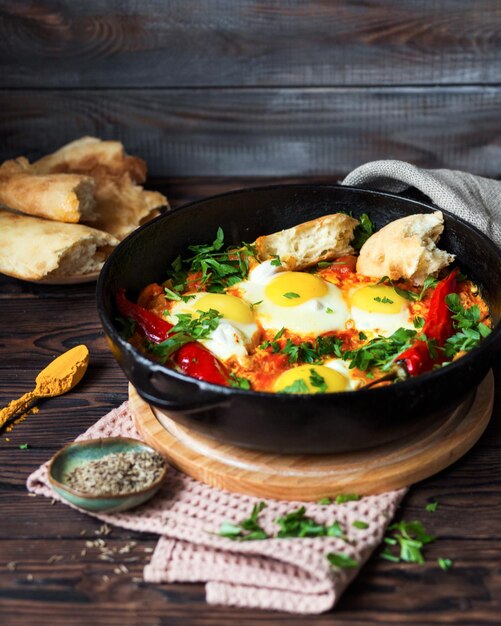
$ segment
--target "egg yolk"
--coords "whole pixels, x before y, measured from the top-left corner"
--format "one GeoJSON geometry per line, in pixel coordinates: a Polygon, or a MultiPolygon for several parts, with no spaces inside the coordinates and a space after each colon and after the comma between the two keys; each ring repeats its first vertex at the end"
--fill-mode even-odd
{"type": "Polygon", "coordinates": [[[297,306],[311,299],[324,296],[328,290],[326,283],[317,276],[303,272],[293,272],[287,271],[281,273],[277,276],[266,286],[265,295],[270,301],[279,306],[286,307],[292,307],[297,306]]]}
{"type": "Polygon", "coordinates": [[[397,294],[393,287],[382,285],[373,285],[360,288],[351,295],[351,305],[370,313],[375,313],[398,314],[405,304],[405,299],[397,294]]]}
{"type": "Polygon", "coordinates": [[[218,311],[223,317],[238,323],[247,324],[255,322],[253,315],[248,305],[238,298],[234,296],[226,294],[208,293],[196,301],[192,306],[196,310],[207,312],[211,309],[218,311]]]}
{"type": "Polygon", "coordinates": [[[274,383],[273,391],[277,392],[300,393],[338,392],[346,390],[348,386],[348,379],[340,373],[326,366],[322,366],[302,365],[286,371],[279,376],[274,383]]]}

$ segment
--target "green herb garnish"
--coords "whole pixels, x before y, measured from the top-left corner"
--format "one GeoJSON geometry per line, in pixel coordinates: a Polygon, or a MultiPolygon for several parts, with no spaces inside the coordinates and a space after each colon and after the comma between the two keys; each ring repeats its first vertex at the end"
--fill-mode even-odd
{"type": "Polygon", "coordinates": [[[458,294],[449,294],[446,298],[446,302],[452,313],[453,326],[458,332],[446,340],[444,347],[444,355],[449,358],[454,357],[458,352],[469,351],[478,345],[480,341],[491,333],[491,329],[484,323],[480,321],[480,310],[478,305],[474,305],[469,308],[464,308],[458,294]]]}
{"type": "Polygon", "coordinates": [[[218,327],[219,321],[223,316],[217,311],[210,308],[208,312],[198,311],[199,317],[195,318],[190,314],[177,314],[177,323],[171,330],[168,338],[159,344],[149,343],[149,349],[152,353],[165,360],[171,356],[178,349],[187,343],[208,337],[212,331],[218,327]]]}
{"type": "Polygon", "coordinates": [[[309,393],[309,389],[307,385],[303,379],[296,379],[292,384],[287,386],[288,387],[283,388],[282,392],[287,393],[309,393]]]}
{"type": "Polygon", "coordinates": [[[369,524],[363,521],[357,520],[355,521],[354,521],[352,525],[356,528],[361,530],[366,529],[369,527],[369,524]]]}
{"type": "Polygon", "coordinates": [[[417,331],[409,329],[400,328],[389,337],[384,337],[380,336],[372,340],[360,347],[354,350],[345,352],[341,357],[345,360],[350,361],[350,369],[357,367],[361,370],[367,370],[376,367],[384,371],[390,368],[397,356],[411,345],[412,339],[416,336],[417,331]]]}
{"type": "Polygon", "coordinates": [[[346,502],[352,501],[356,501],[360,500],[360,495],[356,494],[340,494],[336,496],[335,501],[336,504],[342,504],[346,502]]]}
{"type": "Polygon", "coordinates": [[[318,389],[317,393],[325,393],[327,390],[327,385],[324,378],[313,369],[310,369],[310,374],[309,379],[312,386],[318,389]]]}
{"type": "Polygon", "coordinates": [[[453,563],[451,559],[439,557],[437,560],[439,567],[443,570],[448,570],[452,567],[453,563]]]}
{"type": "Polygon", "coordinates": [[[428,512],[434,512],[437,510],[438,506],[438,502],[434,501],[435,502],[430,502],[426,504],[425,509],[428,512]]]}
{"type": "Polygon", "coordinates": [[[239,377],[233,373],[230,373],[230,385],[231,387],[238,388],[246,390],[250,390],[251,388],[251,384],[249,380],[247,378],[243,377],[239,377]]]}
{"type": "Polygon", "coordinates": [[[374,301],[385,304],[392,304],[395,302],[385,296],[382,298],[378,296],[373,298],[374,300],[374,301]]]}
{"type": "Polygon", "coordinates": [[[353,248],[357,251],[359,251],[368,238],[374,233],[375,229],[373,222],[369,218],[368,214],[364,213],[359,218],[359,225],[355,228],[354,233],[354,237],[352,243],[353,248]]]}
{"type": "Polygon", "coordinates": [[[269,264],[275,267],[280,267],[282,264],[280,257],[277,255],[273,255],[273,260],[269,264]]]}
{"type": "Polygon", "coordinates": [[[227,538],[239,541],[260,540],[270,538],[258,522],[260,513],[266,506],[266,502],[260,502],[253,507],[250,517],[237,524],[229,522],[223,522],[220,527],[219,535],[227,538]]]}
{"type": "Polygon", "coordinates": [[[287,299],[293,299],[300,298],[300,295],[294,292],[287,292],[283,294],[283,297],[287,299]]]}
{"type": "Polygon", "coordinates": [[[29,448],[29,444],[28,443],[24,443],[19,445],[19,449],[23,449],[21,450],[27,449],[29,448]]]}
{"type": "Polygon", "coordinates": [[[425,545],[434,541],[435,537],[427,534],[421,522],[417,521],[408,522],[402,521],[388,527],[388,535],[384,540],[386,544],[394,546],[398,545],[400,549],[400,554],[396,557],[386,550],[386,555],[382,558],[387,558],[389,553],[393,558],[388,560],[394,560],[397,558],[402,561],[423,564],[424,558],[422,550],[425,545]]]}
{"type": "Polygon", "coordinates": [[[418,329],[423,327],[425,323],[425,322],[424,318],[420,316],[415,316],[417,317],[413,318],[413,323],[414,327],[418,329]]]}
{"type": "Polygon", "coordinates": [[[342,569],[355,568],[359,565],[357,561],[348,555],[341,553],[329,553],[325,556],[333,567],[342,569]]]}
{"type": "Polygon", "coordinates": [[[114,318],[119,327],[119,331],[122,336],[127,340],[129,339],[135,334],[136,324],[135,320],[121,316],[114,318]]]}
{"type": "Polygon", "coordinates": [[[246,278],[248,274],[250,257],[256,257],[257,252],[254,245],[243,243],[241,247],[229,247],[224,251],[224,231],[219,226],[215,239],[211,244],[193,245],[189,246],[189,251],[195,254],[185,260],[178,256],[172,264],[169,274],[172,281],[173,291],[185,291],[188,279],[188,272],[201,273],[201,280],[208,292],[222,292],[227,288],[246,278]]]}
{"type": "Polygon", "coordinates": [[[328,497],[326,497],[319,499],[317,502],[317,504],[322,505],[328,505],[332,503],[332,499],[328,497]]]}

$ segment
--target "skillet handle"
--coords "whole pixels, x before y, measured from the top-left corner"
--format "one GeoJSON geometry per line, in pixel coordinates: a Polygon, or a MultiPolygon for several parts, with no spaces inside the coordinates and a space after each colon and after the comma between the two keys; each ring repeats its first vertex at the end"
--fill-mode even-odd
{"type": "Polygon", "coordinates": [[[166,377],[163,371],[152,368],[150,374],[142,379],[137,389],[138,394],[148,403],[168,411],[195,413],[217,408],[229,402],[229,397],[227,393],[201,388],[204,383],[196,382],[188,382],[166,377]]]}

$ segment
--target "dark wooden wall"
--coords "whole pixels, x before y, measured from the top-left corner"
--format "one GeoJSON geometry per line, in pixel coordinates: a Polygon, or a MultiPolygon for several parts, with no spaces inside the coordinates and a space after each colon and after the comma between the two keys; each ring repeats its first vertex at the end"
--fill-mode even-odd
{"type": "Polygon", "coordinates": [[[146,157],[152,177],[186,176],[339,175],[366,161],[381,158],[400,158],[424,166],[463,169],[490,176],[501,176],[501,0],[141,0],[0,0],[0,160],[20,154],[35,157],[85,133],[122,140],[130,151],[146,157]]]}

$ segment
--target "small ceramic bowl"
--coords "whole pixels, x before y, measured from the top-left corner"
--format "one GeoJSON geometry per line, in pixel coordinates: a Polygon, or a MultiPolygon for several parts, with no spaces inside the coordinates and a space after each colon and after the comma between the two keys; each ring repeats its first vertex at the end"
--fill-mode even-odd
{"type": "Polygon", "coordinates": [[[48,470],[49,480],[54,490],[64,499],[76,507],[90,511],[102,513],[118,512],[133,508],[147,501],[157,492],[167,473],[168,466],[165,461],[161,475],[156,481],[143,490],[129,493],[113,495],[93,495],[75,490],[67,484],[67,476],[75,468],[113,453],[136,451],[156,452],[153,448],[138,440],[124,437],[110,437],[81,441],[68,444],[64,447],[51,459],[48,470]]]}

